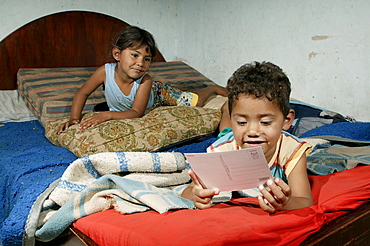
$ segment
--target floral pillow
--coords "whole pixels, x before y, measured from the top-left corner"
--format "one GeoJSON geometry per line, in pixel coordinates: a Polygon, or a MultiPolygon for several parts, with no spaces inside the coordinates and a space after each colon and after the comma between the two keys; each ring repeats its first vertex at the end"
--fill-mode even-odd
{"type": "MultiPolygon", "coordinates": [[[[132,151],[149,152],[158,150],[169,145],[174,144],[189,139],[210,134],[214,132],[217,128],[221,117],[221,113],[219,109],[181,106],[162,106],[154,109],[147,114],[140,118],[116,120],[105,122],[95,127],[92,127],[85,130],[79,129],[78,125],[74,125],[60,134],[56,134],[57,128],[69,118],[65,118],[46,122],[45,133],[46,137],[56,145],[67,148],[77,156],[80,157],[103,152],[125,152],[132,151]]],[[[83,117],[88,117],[94,113],[89,113],[83,117]]]]}

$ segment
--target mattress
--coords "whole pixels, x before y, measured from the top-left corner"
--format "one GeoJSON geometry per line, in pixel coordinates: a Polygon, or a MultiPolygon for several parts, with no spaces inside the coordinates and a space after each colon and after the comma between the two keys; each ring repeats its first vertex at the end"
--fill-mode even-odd
{"type": "MultiPolygon", "coordinates": [[[[78,67],[76,68],[33,68],[31,69],[23,68],[18,71],[17,77],[18,89],[19,93],[26,103],[27,106],[30,110],[45,127],[46,122],[69,116],[74,95],[83,84],[93,73],[98,68],[94,67],[78,67]]],[[[158,62],[151,65],[149,72],[153,79],[170,85],[174,87],[182,88],[191,91],[195,91],[214,83],[195,69],[183,62],[176,61],[174,62],[158,62]]],[[[96,104],[105,101],[103,88],[100,87],[90,95],[83,110],[83,113],[91,112],[96,104]]]]}
{"type": "Polygon", "coordinates": [[[150,211],[134,214],[123,215],[113,209],[107,210],[84,217],[76,221],[73,226],[90,238],[100,246],[111,245],[218,245],[299,245],[311,234],[318,231],[324,224],[365,203],[369,198],[370,187],[369,178],[370,166],[359,166],[355,168],[327,175],[313,175],[309,177],[311,183],[312,193],[315,205],[300,209],[285,211],[279,211],[274,214],[269,214],[261,210],[258,205],[257,198],[238,198],[226,203],[218,204],[209,209],[201,210],[178,210],[160,214],[154,211],[150,211]]]}

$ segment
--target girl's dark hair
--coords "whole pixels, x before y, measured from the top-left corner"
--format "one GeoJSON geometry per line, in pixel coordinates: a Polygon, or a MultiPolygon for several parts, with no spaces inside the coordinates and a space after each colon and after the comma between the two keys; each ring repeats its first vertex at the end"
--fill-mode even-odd
{"type": "Polygon", "coordinates": [[[128,26],[119,34],[113,45],[113,47],[115,47],[122,51],[123,50],[130,47],[139,48],[145,46],[147,52],[150,52],[153,58],[155,57],[157,53],[157,49],[155,41],[152,35],[148,32],[147,31],[135,26],[128,26]]]}
{"type": "Polygon", "coordinates": [[[291,85],[289,79],[280,67],[269,62],[255,62],[250,64],[245,64],[235,71],[228,81],[227,86],[228,95],[230,112],[236,100],[238,100],[239,95],[253,96],[257,98],[265,98],[277,104],[285,117],[289,114],[290,106],[289,102],[291,90],[291,85]]]}

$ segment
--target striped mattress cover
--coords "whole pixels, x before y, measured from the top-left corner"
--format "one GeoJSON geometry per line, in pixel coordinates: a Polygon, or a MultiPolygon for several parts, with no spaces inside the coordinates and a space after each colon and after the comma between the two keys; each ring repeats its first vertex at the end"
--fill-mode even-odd
{"type": "MultiPolygon", "coordinates": [[[[73,68],[23,68],[19,70],[17,76],[18,90],[26,104],[44,127],[46,122],[69,116],[74,95],[83,84],[93,73],[98,67],[77,67],[73,68]]],[[[184,88],[190,91],[195,91],[214,83],[195,69],[181,61],[173,62],[158,62],[151,65],[149,72],[153,79],[170,85],[174,87],[184,88]]],[[[96,104],[105,101],[104,93],[101,86],[96,91],[92,93],[88,99],[84,108],[83,113],[91,112],[96,104]]]]}

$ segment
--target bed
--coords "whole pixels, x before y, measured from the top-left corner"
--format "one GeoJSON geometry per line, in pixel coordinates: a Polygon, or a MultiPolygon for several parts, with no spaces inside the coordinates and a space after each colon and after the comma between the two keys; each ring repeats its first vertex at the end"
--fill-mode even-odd
{"type": "MultiPolygon", "coordinates": [[[[194,210],[188,202],[178,198],[171,193],[165,195],[172,205],[154,204],[139,199],[122,202],[122,197],[137,191],[127,191],[112,202],[112,195],[95,196],[100,190],[92,184],[116,189],[123,182],[116,176],[129,175],[133,178],[124,181],[122,190],[136,182],[160,176],[172,181],[171,186],[185,183],[189,181],[184,172],[188,167],[181,153],[192,152],[205,152],[206,147],[216,139],[220,100],[213,98],[205,109],[162,109],[148,113],[147,119],[133,123],[132,131],[127,132],[121,123],[104,126],[104,132],[118,131],[122,134],[110,141],[101,138],[88,139],[92,135],[97,135],[101,130],[83,135],[74,130],[58,139],[53,132],[56,122],[68,113],[74,93],[96,68],[107,61],[107,41],[127,25],[124,21],[103,14],[81,11],[69,11],[45,16],[24,26],[8,36],[0,44],[1,69],[0,97],[2,101],[0,125],[0,169],[2,178],[1,239],[2,245],[216,245],[243,244],[282,245],[364,245],[370,243],[369,223],[370,193],[370,128],[368,122],[357,122],[330,111],[292,99],[291,104],[297,113],[297,119],[291,131],[313,143],[315,151],[308,158],[310,179],[315,203],[312,207],[289,211],[280,211],[272,216],[260,211],[254,198],[236,198],[227,203],[222,202],[207,210],[194,210]],[[122,157],[136,159],[135,163],[141,163],[145,160],[171,160],[168,165],[159,161],[161,171],[152,171],[154,167],[158,169],[158,163],[145,163],[138,167],[127,166],[122,170],[122,157]],[[91,203],[81,203],[78,207],[80,214],[76,215],[74,209],[77,199],[82,197],[91,203]],[[126,139],[130,140],[124,149],[116,147],[126,139]],[[181,125],[179,133],[171,131],[181,125]],[[64,198],[62,207],[56,200],[64,198]],[[79,138],[80,147],[72,141],[79,138]],[[137,128],[144,120],[148,124],[137,128]],[[159,135],[171,128],[167,135],[159,135]],[[28,54],[21,58],[16,54],[28,54]],[[53,59],[46,54],[54,53],[53,59]],[[146,139],[145,144],[137,139],[146,139]],[[76,173],[82,177],[76,179],[76,173]]],[[[166,62],[160,53],[150,71],[153,77],[166,83],[190,90],[195,90],[214,83],[187,64],[178,61],[166,62]]],[[[94,105],[104,100],[102,90],[98,90],[89,100],[84,110],[87,115],[91,113],[94,105]]],[[[153,193],[154,200],[163,199],[162,193],[153,193]]]]}

